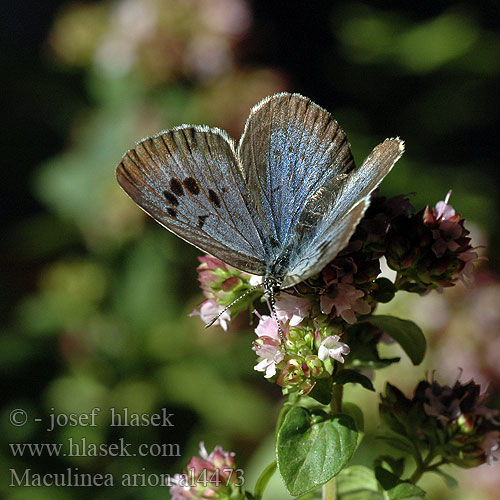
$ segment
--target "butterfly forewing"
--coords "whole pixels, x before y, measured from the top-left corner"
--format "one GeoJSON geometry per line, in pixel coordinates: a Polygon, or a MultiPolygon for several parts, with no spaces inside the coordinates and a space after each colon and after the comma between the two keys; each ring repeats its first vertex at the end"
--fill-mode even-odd
{"type": "Polygon", "coordinates": [[[232,142],[222,131],[200,127],[183,126],[144,140],[126,154],[117,169],[118,182],[137,204],[156,220],[182,238],[201,249],[240,269],[259,275],[264,275],[266,258],[260,235],[247,206],[245,187],[232,142]]]}
{"type": "Polygon", "coordinates": [[[351,169],[354,165],[349,145],[343,132],[330,114],[304,97],[296,94],[283,93],[265,99],[252,109],[240,142],[239,153],[245,178],[254,203],[257,216],[263,227],[261,233],[267,237],[266,248],[270,258],[279,253],[286,246],[293,243],[290,239],[293,235],[298,219],[308,200],[319,188],[331,179],[351,169]]]}

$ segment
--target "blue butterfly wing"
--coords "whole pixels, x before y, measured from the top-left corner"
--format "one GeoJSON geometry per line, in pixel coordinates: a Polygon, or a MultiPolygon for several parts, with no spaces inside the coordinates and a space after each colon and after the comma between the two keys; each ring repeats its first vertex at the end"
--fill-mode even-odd
{"type": "Polygon", "coordinates": [[[141,208],[162,225],[198,248],[215,256],[236,268],[258,275],[265,274],[266,256],[263,245],[261,235],[247,206],[248,194],[236,155],[233,141],[223,131],[206,127],[182,126],[143,140],[136,147],[125,154],[116,171],[117,179],[122,188],[141,208]]]}
{"type": "Polygon", "coordinates": [[[264,99],[252,109],[239,145],[238,152],[250,198],[249,205],[253,211],[252,215],[262,236],[269,265],[290,246],[295,244],[294,238],[299,218],[310,198],[323,186],[352,169],[354,164],[346,136],[329,113],[306,98],[297,94],[282,93],[264,99]]]}
{"type": "Polygon", "coordinates": [[[373,150],[360,167],[339,178],[330,180],[320,187],[309,199],[294,230],[296,244],[291,245],[288,270],[282,284],[283,288],[294,285],[318,272],[340,252],[347,244],[370,202],[370,194],[381,182],[404,152],[404,143],[399,139],[387,139],[373,150]]]}

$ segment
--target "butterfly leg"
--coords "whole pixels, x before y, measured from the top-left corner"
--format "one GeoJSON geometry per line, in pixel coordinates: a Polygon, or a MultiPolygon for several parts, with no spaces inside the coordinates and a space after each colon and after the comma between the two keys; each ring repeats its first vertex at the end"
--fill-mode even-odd
{"type": "Polygon", "coordinates": [[[265,277],[263,283],[265,296],[269,298],[270,305],[272,314],[277,324],[278,328],[278,332],[281,344],[283,348],[286,352],[284,333],[281,324],[277,316],[275,304],[276,304],[275,297],[275,290],[279,290],[280,284],[275,278],[265,277]]]}

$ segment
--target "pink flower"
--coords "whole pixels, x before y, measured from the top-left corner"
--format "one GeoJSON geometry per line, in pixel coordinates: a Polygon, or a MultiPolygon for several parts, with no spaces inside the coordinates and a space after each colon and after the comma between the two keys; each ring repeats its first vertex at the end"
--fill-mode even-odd
{"type": "Polygon", "coordinates": [[[449,190],[446,196],[444,201],[440,201],[436,203],[434,210],[437,221],[440,222],[451,218],[456,215],[454,208],[448,204],[449,199],[452,193],[452,190],[449,190]]]}
{"type": "Polygon", "coordinates": [[[474,262],[485,259],[485,257],[479,258],[477,253],[472,251],[466,251],[458,255],[458,258],[465,263],[463,267],[458,274],[458,278],[463,282],[466,287],[471,287],[474,283],[474,262]]]}
{"type": "Polygon", "coordinates": [[[319,348],[318,353],[318,358],[323,361],[325,361],[329,357],[338,361],[344,363],[343,355],[349,354],[350,350],[349,346],[347,344],[340,342],[340,336],[336,335],[332,335],[325,338],[322,342],[319,348]]]}
{"type": "Polygon", "coordinates": [[[276,320],[271,316],[265,315],[260,315],[256,310],[255,312],[259,318],[259,323],[255,329],[255,333],[260,337],[266,336],[271,338],[275,340],[279,340],[279,336],[278,327],[276,320]]]}
{"type": "Polygon", "coordinates": [[[449,199],[452,193],[451,189],[447,194],[444,201],[438,201],[435,206],[432,210],[428,205],[426,208],[423,215],[424,223],[428,225],[433,225],[441,223],[448,220],[452,220],[453,222],[457,222],[461,220],[461,216],[457,214],[452,206],[448,204],[449,199]]]}
{"type": "Polygon", "coordinates": [[[216,299],[211,298],[204,301],[200,306],[200,310],[194,310],[188,315],[190,316],[199,315],[204,323],[208,324],[216,317],[222,312],[221,316],[212,324],[215,326],[220,325],[226,332],[228,328],[228,324],[231,319],[231,317],[228,311],[221,312],[224,310],[224,306],[217,303],[216,299]]]}
{"type": "MultiPolygon", "coordinates": [[[[276,320],[270,316],[262,315],[260,319],[255,331],[259,338],[253,344],[253,348],[260,360],[254,367],[255,371],[265,372],[265,378],[272,378],[276,373],[277,366],[284,358],[284,354],[281,349],[281,342],[279,338],[278,328],[276,320]]],[[[287,331],[284,331],[286,336],[287,331]]]]}
{"type": "Polygon", "coordinates": [[[295,326],[301,323],[309,314],[311,310],[312,304],[309,299],[296,296],[286,293],[282,293],[276,303],[276,314],[279,320],[283,322],[288,321],[290,326],[295,326]]]}
{"type": "Polygon", "coordinates": [[[254,341],[253,348],[257,355],[262,359],[254,366],[254,370],[262,372],[265,372],[265,378],[272,378],[276,373],[277,366],[283,361],[284,355],[281,349],[281,345],[280,341],[271,338],[267,336],[263,336],[256,341],[254,341]]]}
{"type": "Polygon", "coordinates": [[[328,295],[321,295],[320,302],[321,312],[324,314],[329,314],[333,312],[335,316],[339,316],[345,321],[350,324],[356,323],[356,313],[361,314],[367,314],[371,312],[371,308],[367,302],[359,299],[364,297],[364,292],[355,288],[354,286],[346,283],[339,283],[337,286],[337,293],[335,297],[332,297],[328,295]]]}

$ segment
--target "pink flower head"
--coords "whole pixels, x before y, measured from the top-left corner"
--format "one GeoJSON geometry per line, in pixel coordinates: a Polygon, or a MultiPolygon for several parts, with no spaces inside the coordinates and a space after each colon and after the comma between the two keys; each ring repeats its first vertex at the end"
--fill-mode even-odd
{"type": "Polygon", "coordinates": [[[324,362],[329,357],[338,361],[344,363],[343,355],[349,354],[350,350],[349,346],[347,344],[340,342],[340,336],[336,335],[332,335],[325,338],[322,342],[319,348],[318,353],[318,358],[324,362]]]}
{"type": "Polygon", "coordinates": [[[218,490],[223,488],[225,494],[228,493],[227,488],[230,484],[236,482],[236,475],[232,473],[235,467],[234,453],[224,451],[221,446],[216,446],[209,455],[206,450],[203,441],[200,444],[200,456],[192,457],[187,466],[187,473],[179,474],[175,474],[170,483],[170,492],[173,500],[219,498],[218,490]]]}
{"type": "Polygon", "coordinates": [[[309,299],[296,296],[286,293],[282,293],[276,302],[276,314],[279,320],[283,322],[288,321],[290,326],[295,326],[301,323],[309,314],[311,310],[312,304],[309,299]]]}
{"type": "Polygon", "coordinates": [[[438,258],[443,256],[447,249],[453,252],[460,249],[460,245],[455,241],[463,236],[463,227],[457,222],[449,220],[443,220],[437,229],[432,230],[434,240],[436,240],[432,246],[433,251],[438,258]]]}
{"type": "Polygon", "coordinates": [[[206,461],[211,463],[214,468],[235,468],[234,452],[228,452],[224,451],[222,447],[218,445],[214,449],[210,454],[208,454],[204,445],[204,442],[200,442],[200,456],[206,461]]]}
{"type": "Polygon", "coordinates": [[[354,324],[356,321],[356,314],[367,314],[371,312],[371,307],[366,301],[361,300],[365,294],[363,291],[357,289],[352,285],[345,283],[339,283],[337,286],[337,293],[335,297],[332,297],[326,294],[321,296],[320,301],[321,312],[324,314],[333,314],[340,317],[349,324],[354,324]]]}
{"type": "Polygon", "coordinates": [[[208,324],[216,317],[222,312],[221,316],[212,324],[215,326],[221,326],[226,332],[228,328],[228,324],[231,319],[231,317],[228,311],[221,312],[224,310],[224,306],[217,303],[216,299],[211,298],[204,301],[200,306],[200,310],[194,310],[188,315],[190,316],[199,315],[204,323],[208,324]]]}
{"type": "Polygon", "coordinates": [[[197,268],[198,278],[204,295],[208,298],[213,298],[214,292],[212,287],[217,285],[221,278],[220,275],[220,271],[228,273],[229,269],[225,263],[218,259],[210,255],[207,254],[198,258],[201,264],[197,268]]]}

